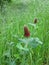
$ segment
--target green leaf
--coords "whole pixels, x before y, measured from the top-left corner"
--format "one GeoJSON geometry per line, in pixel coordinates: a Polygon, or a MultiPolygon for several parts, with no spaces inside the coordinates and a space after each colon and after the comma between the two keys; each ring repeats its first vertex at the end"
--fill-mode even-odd
{"type": "Polygon", "coordinates": [[[23,43],[27,44],[31,47],[36,47],[41,44],[44,44],[38,39],[40,38],[26,38],[24,39],[19,39],[20,42],[23,43]]]}
{"type": "Polygon", "coordinates": [[[29,51],[29,49],[24,47],[20,44],[17,44],[16,47],[21,50],[28,51],[29,51]]]}

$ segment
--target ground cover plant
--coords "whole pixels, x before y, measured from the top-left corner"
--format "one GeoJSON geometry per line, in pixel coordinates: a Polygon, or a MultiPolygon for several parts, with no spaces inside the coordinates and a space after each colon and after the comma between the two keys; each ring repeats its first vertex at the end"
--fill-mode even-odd
{"type": "Polygon", "coordinates": [[[0,65],[49,65],[49,1],[47,0],[0,0],[0,65]]]}

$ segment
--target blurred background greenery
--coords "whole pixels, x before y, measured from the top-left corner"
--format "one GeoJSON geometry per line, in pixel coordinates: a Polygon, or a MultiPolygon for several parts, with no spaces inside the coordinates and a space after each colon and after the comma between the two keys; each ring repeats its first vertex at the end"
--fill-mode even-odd
{"type": "Polygon", "coordinates": [[[42,1],[38,0],[0,0],[0,65],[13,65],[11,64],[16,65],[49,65],[49,1],[47,0],[40,0],[42,1]],[[35,48],[32,49],[30,54],[29,56],[29,52],[26,56],[26,54],[22,55],[20,54],[23,53],[22,51],[16,48],[17,42],[18,44],[17,38],[12,37],[14,36],[18,36],[19,38],[23,38],[23,33],[24,35],[23,29],[24,25],[27,25],[31,33],[31,37],[38,37],[43,43],[43,45],[39,47],[35,48]],[[34,23],[34,19],[37,18],[38,22],[37,24],[37,28],[36,30],[30,25],[29,24],[29,23],[33,24],[34,23]],[[12,45],[10,46],[8,45],[12,42],[14,42],[14,49],[12,45]],[[5,55],[9,56],[7,59],[5,56],[5,55]],[[12,53],[11,51],[12,48],[12,53]],[[32,53],[33,51],[33,55],[32,53]],[[9,64],[8,62],[9,60],[9,64]]]}

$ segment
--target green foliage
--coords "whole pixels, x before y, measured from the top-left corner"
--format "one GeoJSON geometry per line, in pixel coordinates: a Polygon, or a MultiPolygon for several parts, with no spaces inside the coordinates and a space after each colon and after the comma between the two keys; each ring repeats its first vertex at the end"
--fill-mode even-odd
{"type": "Polygon", "coordinates": [[[0,5],[2,5],[6,2],[11,2],[11,0],[0,0],[0,5]]]}
{"type": "Polygon", "coordinates": [[[12,0],[10,0],[8,0],[8,2],[10,2],[10,4],[9,3],[7,4],[7,1],[7,0],[0,0],[0,6],[2,2],[3,5],[2,12],[0,10],[0,65],[49,65],[49,1],[47,0],[44,1],[44,0],[39,1],[41,0],[13,0],[12,1],[11,3],[10,1],[12,0]],[[25,38],[24,35],[24,30],[23,32],[24,25],[27,25],[30,31],[30,36],[29,38],[25,38]],[[34,19],[37,18],[37,22],[38,23],[34,24],[34,19]]]}

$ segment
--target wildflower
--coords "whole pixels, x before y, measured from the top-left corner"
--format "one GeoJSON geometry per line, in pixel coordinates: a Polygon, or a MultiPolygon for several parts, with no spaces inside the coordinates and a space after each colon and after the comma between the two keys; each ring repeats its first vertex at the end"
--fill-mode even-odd
{"type": "Polygon", "coordinates": [[[34,19],[34,24],[38,23],[37,22],[37,18],[34,19]]]}
{"type": "Polygon", "coordinates": [[[30,33],[27,26],[24,26],[24,35],[25,37],[29,37],[30,35],[30,33]]]}

